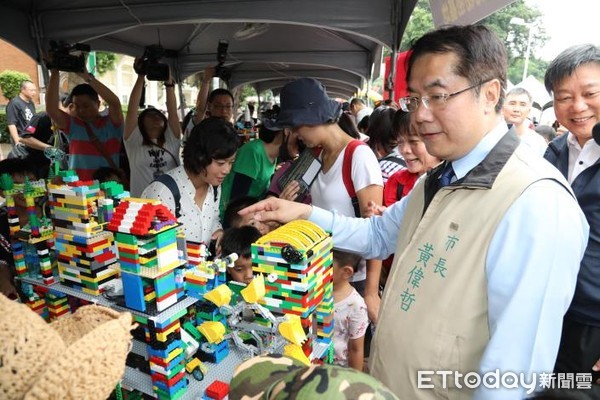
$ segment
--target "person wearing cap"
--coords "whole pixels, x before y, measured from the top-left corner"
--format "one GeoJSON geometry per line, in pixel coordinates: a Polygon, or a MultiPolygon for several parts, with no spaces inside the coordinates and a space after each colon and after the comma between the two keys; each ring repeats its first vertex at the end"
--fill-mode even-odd
{"type": "Polygon", "coordinates": [[[526,388],[517,381],[512,389],[502,385],[466,385],[458,374],[477,373],[480,378],[496,373],[503,379],[506,373],[521,374],[528,383],[541,373],[552,373],[559,345],[563,318],[575,290],[580,261],[588,241],[589,227],[564,177],[552,166],[521,143],[514,132],[509,130],[501,115],[506,78],[506,53],[502,41],[484,25],[446,27],[427,33],[413,44],[407,71],[408,96],[400,99],[402,109],[411,113],[411,119],[430,154],[446,161],[418,181],[411,192],[378,216],[362,219],[344,217],[319,208],[277,199],[268,199],[242,210],[240,214],[253,213],[258,221],[274,220],[279,222],[307,218],[332,233],[334,247],[357,252],[366,257],[383,258],[392,253],[396,254],[384,292],[369,361],[371,374],[380,380],[402,399],[421,400],[468,398],[480,400],[520,400],[526,397],[526,388]]]}
{"type": "MultiPolygon", "coordinates": [[[[355,139],[348,135],[337,123],[341,113],[341,103],[329,98],[324,86],[318,80],[310,78],[301,78],[283,86],[280,96],[281,109],[276,122],[281,127],[288,127],[297,133],[300,139],[307,147],[320,149],[319,158],[323,166],[310,188],[310,192],[313,205],[337,211],[341,215],[351,216],[362,215],[367,212],[369,202],[380,204],[382,200],[383,184],[381,173],[377,159],[369,147],[365,145],[356,146],[351,158],[351,180],[356,194],[356,198],[351,198],[343,179],[344,156],[348,145],[355,139]]],[[[363,263],[352,279],[352,284],[365,299],[368,307],[370,321],[376,323],[379,305],[379,276],[381,269],[381,260],[373,259],[363,263]]],[[[293,188],[286,188],[293,198],[300,189],[299,183],[294,181],[287,185],[293,188]]]]}

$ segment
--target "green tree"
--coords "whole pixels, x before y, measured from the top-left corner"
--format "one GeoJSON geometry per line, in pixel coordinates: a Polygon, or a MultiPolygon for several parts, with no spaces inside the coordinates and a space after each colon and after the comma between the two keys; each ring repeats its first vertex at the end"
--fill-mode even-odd
{"type": "Polygon", "coordinates": [[[97,75],[101,75],[108,71],[113,70],[115,67],[116,59],[116,55],[113,53],[97,51],[96,54],[96,65],[97,75]]]}
{"type": "Polygon", "coordinates": [[[4,70],[0,75],[0,88],[2,91],[3,96],[9,100],[16,96],[20,93],[20,87],[23,81],[27,80],[31,80],[28,74],[16,71],[10,70],[4,70]]]}
{"type": "MultiPolygon", "coordinates": [[[[524,60],[527,48],[528,35],[529,31],[527,26],[512,24],[510,22],[512,18],[517,17],[522,19],[527,23],[537,23],[533,28],[528,73],[539,79],[543,79],[546,63],[535,58],[536,49],[542,47],[548,38],[541,22],[543,17],[541,11],[536,7],[529,6],[522,0],[518,0],[478,22],[485,25],[496,33],[499,37],[504,39],[508,56],[508,73],[512,82],[521,82],[524,60]]],[[[433,21],[428,0],[419,0],[414,10],[403,37],[401,45],[401,51],[407,50],[414,41],[424,34],[434,29],[433,21]]]]}
{"type": "Polygon", "coordinates": [[[415,8],[414,9],[402,38],[400,49],[400,51],[407,51],[415,41],[426,33],[434,29],[434,25],[431,11],[428,0],[419,0],[415,8]]]}

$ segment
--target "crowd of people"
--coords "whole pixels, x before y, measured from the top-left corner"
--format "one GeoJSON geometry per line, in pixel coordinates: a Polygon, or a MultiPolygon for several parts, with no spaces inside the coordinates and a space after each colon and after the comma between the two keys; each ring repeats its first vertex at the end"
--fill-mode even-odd
{"type": "MultiPolygon", "coordinates": [[[[431,391],[421,388],[420,373],[427,370],[486,373],[497,371],[522,373],[529,377],[544,373],[589,375],[589,393],[600,394],[600,221],[599,216],[600,146],[592,137],[592,129],[600,120],[600,46],[576,45],[562,52],[548,67],[544,84],[553,97],[557,123],[568,130],[559,137],[553,127],[535,126],[529,118],[532,97],[524,88],[507,89],[507,61],[504,45],[487,27],[476,26],[446,27],[426,34],[413,44],[407,70],[408,96],[370,108],[358,97],[345,104],[330,99],[324,86],[314,78],[299,78],[282,87],[279,107],[259,117],[258,138],[242,144],[233,123],[235,98],[227,89],[208,90],[214,69],[206,69],[194,114],[182,124],[178,121],[173,79],[165,81],[167,117],[156,108],[138,108],[146,78],[139,72],[124,118],[119,98],[87,70],[78,75],[84,82],[59,99],[59,72],[52,69],[46,95],[46,114],[37,116],[33,102],[36,86],[27,80],[6,110],[13,146],[26,146],[28,154],[0,162],[0,172],[22,181],[25,176],[46,177],[49,164],[44,149],[59,146],[58,131],[68,138],[69,167],[83,179],[116,179],[128,187],[134,197],[158,199],[176,215],[189,241],[204,242],[217,255],[235,252],[240,256],[228,273],[228,279],[247,284],[252,280],[251,243],[280,224],[307,218],[332,233],[335,318],[335,364],[371,373],[401,399],[466,398],[486,399],[524,399],[525,387],[507,388],[471,387],[437,374],[430,377],[431,391]],[[311,178],[284,179],[301,161],[318,168],[311,178]],[[128,160],[128,169],[121,164],[122,144],[128,160]],[[100,112],[100,96],[108,106],[100,112]]],[[[15,287],[6,284],[13,272],[6,217],[0,213],[1,292],[17,298],[15,287]]],[[[26,218],[24,204],[16,202],[20,217],[26,218]]]]}

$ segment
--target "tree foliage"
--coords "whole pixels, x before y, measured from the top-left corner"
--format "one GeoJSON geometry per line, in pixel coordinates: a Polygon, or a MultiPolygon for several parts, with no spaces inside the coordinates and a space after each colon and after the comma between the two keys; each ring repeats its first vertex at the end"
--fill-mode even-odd
{"type": "MultiPolygon", "coordinates": [[[[509,23],[513,17],[521,18],[527,23],[537,23],[532,29],[531,47],[528,73],[541,80],[544,74],[547,63],[534,57],[536,50],[544,45],[548,37],[541,22],[542,14],[538,8],[529,6],[522,0],[517,0],[504,8],[492,14],[479,22],[487,26],[495,32],[500,38],[504,39],[508,57],[508,74],[511,81],[516,83],[521,81],[527,45],[529,29],[527,26],[513,24],[509,23]]],[[[414,41],[426,33],[434,29],[433,20],[428,0],[419,0],[414,10],[403,37],[401,45],[401,51],[408,50],[414,41]]]]}
{"type": "Polygon", "coordinates": [[[97,51],[96,54],[96,69],[98,74],[101,75],[108,71],[113,70],[115,67],[116,59],[116,55],[113,53],[97,51]]]}
{"type": "Polygon", "coordinates": [[[0,75],[0,88],[2,91],[3,96],[9,100],[16,96],[20,93],[20,87],[23,81],[27,80],[31,80],[28,74],[16,71],[10,70],[4,70],[0,75]]]}

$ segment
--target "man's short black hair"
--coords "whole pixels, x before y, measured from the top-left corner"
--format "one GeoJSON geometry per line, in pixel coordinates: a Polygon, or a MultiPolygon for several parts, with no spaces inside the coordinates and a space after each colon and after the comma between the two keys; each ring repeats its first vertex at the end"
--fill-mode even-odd
{"type": "Polygon", "coordinates": [[[94,89],[88,84],[79,84],[73,88],[69,96],[70,97],[72,103],[72,99],[76,96],[78,96],[85,95],[89,97],[94,101],[99,101],[99,97],[98,94],[95,89],[94,89]]]}

